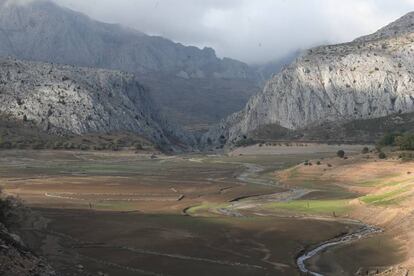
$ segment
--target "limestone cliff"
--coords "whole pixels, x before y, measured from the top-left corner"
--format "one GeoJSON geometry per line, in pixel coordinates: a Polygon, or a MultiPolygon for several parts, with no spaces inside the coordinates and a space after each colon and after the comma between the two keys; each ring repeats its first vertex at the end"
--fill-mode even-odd
{"type": "Polygon", "coordinates": [[[246,139],[252,131],[264,126],[274,125],[290,130],[296,130],[315,125],[320,125],[325,122],[335,122],[339,124],[355,120],[379,118],[393,114],[414,112],[414,14],[410,13],[372,35],[360,38],[350,43],[317,47],[307,51],[288,67],[268,81],[263,91],[252,97],[244,109],[240,112],[232,115],[207,133],[204,138],[205,143],[218,145],[227,143],[233,143],[241,139],[246,139]]]}
{"type": "Polygon", "coordinates": [[[75,134],[96,133],[109,133],[125,131],[138,134],[159,145],[171,145],[181,143],[191,143],[191,139],[187,138],[165,120],[158,115],[158,111],[147,92],[136,79],[134,75],[117,71],[56,65],[45,63],[29,62],[12,59],[0,59],[0,114],[24,121],[30,121],[41,127],[44,131],[57,134],[71,133],[75,134]]]}

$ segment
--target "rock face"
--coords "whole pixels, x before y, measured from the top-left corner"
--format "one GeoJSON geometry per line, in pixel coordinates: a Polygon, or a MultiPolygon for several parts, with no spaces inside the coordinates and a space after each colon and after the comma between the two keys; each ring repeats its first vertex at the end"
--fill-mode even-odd
{"type": "Polygon", "coordinates": [[[241,109],[253,93],[257,92],[259,78],[254,70],[244,63],[227,58],[221,59],[217,57],[214,50],[210,48],[201,49],[194,47],[188,47],[161,37],[152,36],[117,25],[101,23],[93,20],[84,15],[43,0],[25,1],[30,3],[22,4],[11,4],[12,1],[2,0],[0,4],[0,56],[10,56],[20,59],[119,70],[139,74],[143,84],[153,93],[154,99],[170,117],[178,118],[180,123],[193,125],[211,123],[241,109]],[[206,112],[194,114],[191,104],[206,112]],[[190,104],[183,107],[180,103],[183,97],[187,98],[190,104]],[[240,100],[232,101],[230,96],[235,96],[240,100]]]}
{"type": "Polygon", "coordinates": [[[0,275],[17,276],[53,276],[57,275],[54,270],[46,260],[36,255],[27,245],[20,235],[20,230],[26,228],[41,230],[43,230],[46,221],[26,207],[23,206],[20,201],[10,197],[6,198],[2,195],[0,190],[0,214],[1,212],[0,223],[0,275]]]}
{"type": "Polygon", "coordinates": [[[410,13],[374,34],[357,39],[351,43],[318,47],[307,51],[288,67],[268,81],[263,91],[251,98],[244,110],[231,116],[209,131],[204,138],[205,143],[216,144],[233,143],[241,139],[246,139],[252,131],[265,126],[274,125],[290,130],[296,130],[314,125],[320,125],[326,122],[332,122],[341,123],[355,120],[379,118],[394,114],[414,112],[414,14],[410,13]]]}
{"type": "Polygon", "coordinates": [[[124,72],[65,66],[58,66],[46,63],[26,62],[10,59],[0,59],[0,114],[25,121],[31,121],[50,133],[71,133],[75,134],[96,133],[109,133],[122,131],[137,133],[159,145],[171,145],[177,140],[184,143],[192,141],[183,136],[158,115],[150,96],[133,75],[124,72]]]}

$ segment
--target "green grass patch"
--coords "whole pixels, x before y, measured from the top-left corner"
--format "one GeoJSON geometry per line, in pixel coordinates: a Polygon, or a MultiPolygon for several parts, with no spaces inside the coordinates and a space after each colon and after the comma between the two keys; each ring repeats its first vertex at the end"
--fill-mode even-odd
{"type": "Polygon", "coordinates": [[[360,198],[361,201],[367,204],[380,205],[390,205],[399,203],[399,202],[404,199],[400,196],[411,189],[408,187],[404,187],[406,188],[403,188],[388,192],[382,194],[368,195],[364,196],[360,198]]]}
{"type": "Polygon", "coordinates": [[[287,211],[297,213],[320,214],[334,214],[339,215],[345,212],[349,209],[348,200],[294,200],[296,201],[284,202],[277,202],[266,204],[265,208],[274,210],[279,211],[287,211]]]}
{"type": "Polygon", "coordinates": [[[216,203],[206,202],[199,205],[192,207],[190,207],[187,211],[188,214],[193,215],[199,214],[201,213],[205,214],[206,213],[210,210],[216,210],[214,209],[225,208],[229,206],[229,204],[227,203],[216,203]]]}
{"type": "Polygon", "coordinates": [[[358,183],[357,186],[368,187],[374,187],[387,186],[391,186],[398,185],[399,183],[395,181],[387,181],[387,179],[400,176],[400,174],[396,173],[392,174],[391,174],[380,177],[381,178],[376,178],[364,181],[358,183]]]}

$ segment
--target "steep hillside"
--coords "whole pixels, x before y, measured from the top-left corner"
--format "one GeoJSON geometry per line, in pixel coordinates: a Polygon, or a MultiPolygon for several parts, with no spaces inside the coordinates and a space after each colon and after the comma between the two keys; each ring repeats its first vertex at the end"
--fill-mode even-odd
{"type": "Polygon", "coordinates": [[[56,134],[76,134],[99,133],[130,132],[138,134],[160,146],[169,147],[179,144],[191,144],[191,140],[187,138],[157,114],[157,110],[148,93],[136,79],[133,75],[117,71],[102,70],[69,66],[58,66],[46,63],[26,62],[10,59],[0,59],[0,114],[15,119],[25,122],[31,122],[47,133],[56,134]]]}
{"type": "Polygon", "coordinates": [[[194,47],[188,47],[161,37],[147,35],[143,33],[117,25],[101,23],[93,20],[84,15],[43,0],[34,1],[24,4],[10,4],[11,1],[2,0],[0,6],[0,56],[11,56],[20,59],[120,70],[145,75],[144,84],[151,90],[155,90],[154,100],[167,111],[169,116],[174,116],[182,123],[190,125],[205,123],[217,122],[217,114],[222,117],[241,109],[253,93],[257,92],[259,78],[255,71],[242,62],[226,58],[219,59],[212,48],[201,49],[194,47]],[[181,100],[180,95],[184,95],[190,102],[204,110],[203,114],[193,114],[191,105],[183,107],[177,102],[181,100]],[[232,101],[228,94],[235,95],[234,85],[242,91],[237,95],[238,101],[232,101]],[[168,101],[164,99],[164,94],[168,94],[168,101]],[[193,84],[199,81],[198,85],[193,84]]]}
{"type": "Polygon", "coordinates": [[[343,44],[317,47],[307,51],[289,66],[269,80],[262,92],[252,97],[244,109],[240,112],[232,115],[210,131],[204,138],[204,142],[215,145],[232,144],[240,140],[247,139],[251,133],[260,128],[273,126],[279,128],[296,131],[303,129],[319,127],[325,123],[341,124],[352,121],[380,118],[395,114],[414,112],[414,62],[414,14],[409,14],[372,35],[361,38],[349,43],[343,44]]]}

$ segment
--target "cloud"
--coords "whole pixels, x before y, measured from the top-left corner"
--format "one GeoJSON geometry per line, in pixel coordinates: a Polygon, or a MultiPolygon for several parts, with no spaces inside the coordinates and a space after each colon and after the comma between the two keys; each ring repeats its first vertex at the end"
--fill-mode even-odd
{"type": "Polygon", "coordinates": [[[0,5],[24,5],[34,1],[36,0],[0,0],[0,5]]]}
{"type": "Polygon", "coordinates": [[[219,56],[226,56],[242,60],[251,63],[261,63],[280,58],[293,51],[314,46],[323,43],[334,43],[350,41],[359,36],[371,33],[408,12],[414,10],[414,0],[256,0],[113,0],[54,0],[59,3],[70,8],[83,12],[96,19],[107,22],[123,24],[147,33],[162,36],[187,45],[195,45],[200,47],[209,46],[215,48],[219,56]]]}

